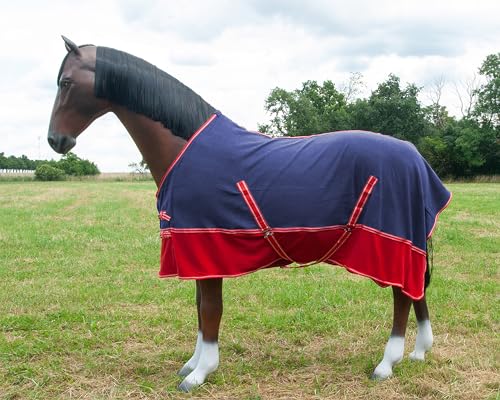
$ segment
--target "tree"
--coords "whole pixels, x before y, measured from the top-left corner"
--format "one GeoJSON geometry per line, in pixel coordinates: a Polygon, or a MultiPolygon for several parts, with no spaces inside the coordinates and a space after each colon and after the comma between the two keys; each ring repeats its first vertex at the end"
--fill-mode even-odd
{"type": "Polygon", "coordinates": [[[0,169],[21,169],[36,170],[39,166],[44,164],[64,171],[68,175],[78,176],[89,175],[96,175],[100,173],[99,170],[95,164],[87,160],[81,159],[73,153],[69,153],[65,155],[59,161],[49,160],[51,161],[41,160],[30,160],[25,154],[20,157],[12,156],[6,157],[3,151],[0,155],[0,169]]]}
{"type": "Polygon", "coordinates": [[[144,174],[149,171],[149,167],[144,159],[143,159],[138,163],[130,163],[128,166],[134,170],[134,173],[144,174]]]}
{"type": "Polygon", "coordinates": [[[486,57],[478,73],[485,78],[481,87],[477,77],[465,83],[466,94],[460,93],[463,117],[458,119],[450,115],[441,102],[441,95],[446,82],[444,77],[439,78],[426,90],[431,104],[424,108],[418,99],[421,89],[413,84],[401,85],[399,77],[392,74],[374,90],[368,98],[356,98],[362,83],[360,74],[351,76],[350,82],[339,91],[330,80],[320,84],[315,81],[305,81],[301,88],[291,91],[275,88],[266,99],[265,108],[271,115],[270,123],[259,127],[265,132],[277,135],[288,135],[292,136],[346,129],[360,129],[388,134],[412,142],[440,176],[471,176],[481,174],[500,174],[500,169],[500,52],[486,57]]]}
{"type": "Polygon", "coordinates": [[[434,80],[426,90],[427,96],[431,103],[428,107],[424,108],[424,112],[426,115],[428,120],[433,124],[435,128],[443,129],[449,118],[448,111],[447,113],[446,107],[442,106],[440,103],[442,95],[446,82],[444,76],[440,76],[434,80]]]}
{"type": "Polygon", "coordinates": [[[379,85],[369,98],[356,101],[350,108],[352,113],[354,125],[353,128],[373,131],[391,135],[401,139],[408,140],[415,143],[428,132],[428,124],[426,120],[424,111],[420,104],[418,96],[420,90],[415,84],[408,84],[403,90],[400,85],[400,78],[392,74],[390,74],[387,80],[379,85]]]}
{"type": "Polygon", "coordinates": [[[431,136],[426,136],[421,139],[418,146],[419,151],[422,155],[433,168],[436,173],[440,176],[448,176],[452,174],[451,164],[449,158],[450,154],[448,145],[442,136],[438,135],[433,135],[431,136]]]}
{"type": "Polygon", "coordinates": [[[265,102],[266,111],[271,114],[271,120],[269,124],[259,126],[260,131],[279,136],[298,136],[347,129],[350,124],[346,107],[347,103],[344,95],[336,89],[331,81],[327,80],[321,85],[314,81],[307,81],[303,83],[302,88],[291,91],[279,88],[273,89],[265,102]]]}
{"type": "Polygon", "coordinates": [[[496,53],[487,56],[480,68],[479,73],[486,78],[486,83],[477,90],[478,96],[477,103],[474,112],[480,123],[493,127],[499,127],[500,123],[500,53],[496,53]]]}
{"type": "Polygon", "coordinates": [[[358,96],[366,89],[366,85],[363,81],[363,75],[359,72],[355,72],[350,74],[350,78],[347,82],[340,85],[340,92],[344,94],[345,99],[347,103],[351,103],[355,101],[358,96]]]}
{"type": "Polygon", "coordinates": [[[100,172],[96,165],[90,161],[79,158],[75,153],[69,152],[62,157],[61,160],[56,163],[55,167],[62,169],[67,175],[75,176],[96,175],[100,173],[100,172]]]}
{"type": "Polygon", "coordinates": [[[477,75],[475,74],[464,82],[459,84],[455,84],[455,90],[460,102],[460,107],[461,113],[463,118],[470,118],[477,98],[477,93],[479,85],[477,75]]]}
{"type": "Polygon", "coordinates": [[[474,133],[467,131],[467,135],[459,142],[467,155],[470,151],[464,149],[471,144],[478,154],[474,158],[475,165],[478,167],[478,171],[482,173],[492,173],[496,174],[500,173],[500,53],[488,55],[482,64],[479,70],[479,74],[485,77],[486,81],[477,91],[477,102],[474,109],[473,114],[477,127],[474,133]]]}

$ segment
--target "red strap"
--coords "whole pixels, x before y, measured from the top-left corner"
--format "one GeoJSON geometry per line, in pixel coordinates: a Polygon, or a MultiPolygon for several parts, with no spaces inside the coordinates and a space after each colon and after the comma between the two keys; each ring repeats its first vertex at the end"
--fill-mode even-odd
{"type": "Polygon", "coordinates": [[[160,211],[158,215],[158,218],[161,220],[169,221],[171,220],[171,216],[169,215],[164,211],[160,211]]]}
{"type": "MultiPolygon", "coordinates": [[[[325,254],[325,255],[316,261],[302,266],[306,266],[325,261],[331,257],[347,240],[350,236],[374,187],[378,180],[375,176],[370,176],[361,193],[341,236],[325,254]]],[[[252,214],[257,224],[270,244],[278,255],[282,258],[289,261],[294,262],[292,258],[288,256],[274,236],[272,229],[267,223],[264,217],[250,191],[245,181],[241,180],[236,184],[252,214]]]]}
{"type": "Polygon", "coordinates": [[[374,187],[378,180],[375,176],[370,176],[361,193],[350,217],[347,225],[345,226],[343,234],[341,236],[333,246],[326,252],[324,256],[317,260],[317,263],[326,261],[337,252],[340,247],[344,244],[351,235],[354,228],[371,193],[374,187]]]}
{"type": "Polygon", "coordinates": [[[357,222],[364,207],[367,201],[369,196],[378,180],[375,176],[370,176],[359,198],[348,222],[348,226],[354,226],[357,222]]]}
{"type": "Polygon", "coordinates": [[[279,243],[274,236],[274,234],[271,228],[267,223],[262,214],[245,181],[240,181],[236,184],[256,221],[257,224],[264,234],[264,238],[268,240],[268,241],[275,251],[280,257],[289,261],[294,262],[286,253],[282,248],[279,243]]]}
{"type": "Polygon", "coordinates": [[[237,186],[240,191],[241,192],[246,203],[254,217],[260,229],[264,231],[265,234],[268,229],[270,229],[268,225],[258,207],[255,200],[250,192],[246,182],[244,180],[237,182],[237,186]]]}

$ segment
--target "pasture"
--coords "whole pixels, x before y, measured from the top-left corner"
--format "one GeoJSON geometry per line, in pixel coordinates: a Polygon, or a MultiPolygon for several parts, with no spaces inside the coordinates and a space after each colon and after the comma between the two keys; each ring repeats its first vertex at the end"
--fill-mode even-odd
{"type": "Polygon", "coordinates": [[[434,237],[434,273],[427,297],[436,341],[425,363],[411,363],[407,358],[415,339],[415,317],[411,314],[404,361],[394,369],[395,377],[383,382],[371,382],[368,377],[381,358],[392,322],[392,297],[390,289],[382,289],[368,279],[352,275],[341,268],[321,265],[305,269],[267,270],[224,282],[224,314],[221,329],[221,366],[208,382],[192,394],[180,394],[176,388],[180,381],[175,373],[192,354],[196,337],[194,283],[187,281],[158,279],[159,240],[153,182],[76,181],[52,183],[0,182],[0,399],[154,399],[177,398],[244,399],[498,399],[500,347],[499,334],[500,184],[447,184],[455,198],[441,217],[434,237]]]}

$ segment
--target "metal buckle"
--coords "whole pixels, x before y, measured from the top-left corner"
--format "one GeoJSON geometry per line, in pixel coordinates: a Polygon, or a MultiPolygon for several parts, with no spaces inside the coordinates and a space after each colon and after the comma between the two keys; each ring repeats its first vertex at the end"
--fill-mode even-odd
{"type": "Polygon", "coordinates": [[[354,227],[353,225],[346,225],[344,228],[345,231],[349,233],[353,231],[354,227]]]}
{"type": "Polygon", "coordinates": [[[263,230],[265,240],[266,239],[268,238],[268,237],[273,235],[273,233],[271,229],[272,228],[267,228],[263,230]]]}

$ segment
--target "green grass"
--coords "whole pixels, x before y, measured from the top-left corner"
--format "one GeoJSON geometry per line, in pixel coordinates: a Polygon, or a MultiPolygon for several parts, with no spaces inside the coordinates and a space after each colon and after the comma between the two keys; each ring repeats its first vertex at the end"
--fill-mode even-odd
{"type": "MultiPolygon", "coordinates": [[[[187,398],[245,399],[402,398],[495,399],[499,389],[499,333],[500,185],[488,183],[448,184],[455,196],[451,205],[442,215],[435,236],[435,270],[428,296],[435,336],[435,347],[425,363],[412,363],[406,360],[396,367],[394,378],[378,384],[367,379],[381,357],[391,325],[392,305],[390,289],[381,289],[369,280],[352,275],[340,268],[321,265],[303,269],[261,271],[241,278],[224,281],[225,308],[221,331],[221,366],[203,387],[188,395],[178,393],[176,372],[193,350],[196,332],[193,283],[174,279],[158,280],[159,242],[153,182],[121,182],[77,181],[56,183],[0,182],[0,399],[142,399],[187,398]]],[[[412,350],[415,336],[415,323],[412,315],[408,332],[406,353],[412,350]]]]}

